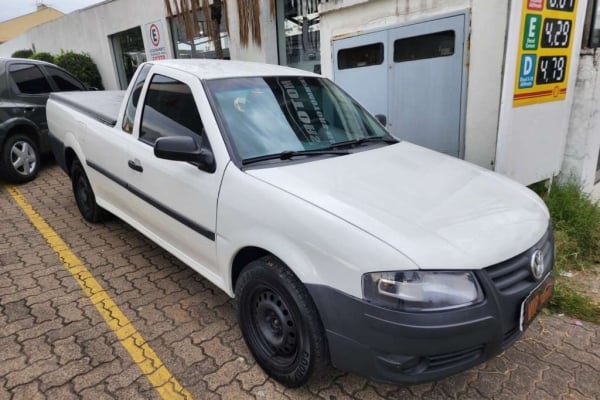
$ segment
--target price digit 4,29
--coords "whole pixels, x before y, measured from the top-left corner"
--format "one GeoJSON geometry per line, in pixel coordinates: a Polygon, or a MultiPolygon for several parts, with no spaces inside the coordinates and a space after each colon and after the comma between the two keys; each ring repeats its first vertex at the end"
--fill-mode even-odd
{"type": "Polygon", "coordinates": [[[571,21],[567,19],[559,19],[545,18],[543,26],[544,31],[542,39],[541,47],[546,48],[567,48],[570,40],[571,26],[572,26],[571,21]]]}

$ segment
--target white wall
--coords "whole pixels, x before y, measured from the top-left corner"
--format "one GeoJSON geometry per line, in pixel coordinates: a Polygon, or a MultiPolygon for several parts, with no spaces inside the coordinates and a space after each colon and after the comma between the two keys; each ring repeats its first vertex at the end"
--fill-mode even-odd
{"type": "MultiPolygon", "coordinates": [[[[16,50],[34,47],[37,52],[49,52],[57,55],[62,50],[71,50],[77,52],[88,52],[97,65],[106,89],[119,89],[116,67],[109,36],[116,33],[157,20],[162,20],[165,27],[169,27],[165,18],[166,12],[163,0],[111,0],[89,8],[73,12],[61,18],[32,29],[12,40],[0,45],[0,56],[9,56],[16,50]]],[[[173,56],[172,41],[170,37],[170,30],[166,29],[167,52],[171,58],[173,56]]]]}
{"type": "MultiPolygon", "coordinates": [[[[600,51],[588,49],[581,52],[575,85],[573,106],[569,124],[569,128],[565,150],[565,156],[562,167],[562,174],[564,178],[577,177],[586,192],[591,192],[594,188],[597,160],[600,147],[600,51]]],[[[600,184],[595,192],[600,195],[600,184]]]]}

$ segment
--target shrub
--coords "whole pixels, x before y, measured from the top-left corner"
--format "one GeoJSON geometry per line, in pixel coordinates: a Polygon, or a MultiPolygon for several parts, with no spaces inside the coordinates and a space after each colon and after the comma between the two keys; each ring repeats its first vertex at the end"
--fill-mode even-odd
{"type": "Polygon", "coordinates": [[[27,58],[31,57],[32,54],[33,56],[33,51],[29,49],[21,49],[23,50],[18,50],[13,53],[12,53],[11,57],[18,58],[27,58]]]}
{"type": "Polygon", "coordinates": [[[580,185],[572,181],[554,185],[545,197],[545,201],[551,214],[555,229],[561,232],[558,236],[557,246],[564,245],[566,251],[561,255],[573,264],[581,266],[597,261],[598,253],[600,249],[600,208],[583,191],[580,185]]]}
{"type": "Polygon", "coordinates": [[[43,61],[51,63],[55,63],[55,59],[53,55],[47,52],[38,52],[40,53],[35,53],[29,57],[31,59],[43,61]]]}
{"type": "Polygon", "coordinates": [[[564,282],[560,281],[556,283],[554,294],[550,302],[549,307],[554,311],[560,313],[564,313],[572,317],[579,318],[598,324],[600,323],[600,304],[596,303],[593,299],[588,296],[580,294],[579,292],[564,282]]]}
{"type": "Polygon", "coordinates": [[[102,80],[97,67],[88,53],[76,53],[72,51],[61,51],[61,54],[55,57],[55,63],[71,73],[78,78],[88,86],[103,89],[102,80]]]}

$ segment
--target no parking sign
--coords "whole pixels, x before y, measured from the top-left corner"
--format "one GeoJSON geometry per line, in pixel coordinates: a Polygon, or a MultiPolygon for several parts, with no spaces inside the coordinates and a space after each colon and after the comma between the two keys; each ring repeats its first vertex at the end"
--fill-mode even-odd
{"type": "Polygon", "coordinates": [[[158,27],[155,23],[152,23],[149,30],[151,43],[154,47],[158,47],[160,44],[160,31],[158,27]]]}
{"type": "Polygon", "coordinates": [[[149,23],[144,26],[144,38],[146,43],[147,55],[148,60],[158,60],[167,59],[167,52],[165,44],[164,31],[163,24],[160,20],[149,23]]]}

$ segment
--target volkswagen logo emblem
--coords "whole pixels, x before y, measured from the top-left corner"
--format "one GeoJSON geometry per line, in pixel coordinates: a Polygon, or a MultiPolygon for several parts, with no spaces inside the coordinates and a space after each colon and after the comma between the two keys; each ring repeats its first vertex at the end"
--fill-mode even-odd
{"type": "Polygon", "coordinates": [[[531,261],[531,270],[533,275],[536,280],[539,280],[543,275],[545,267],[544,262],[544,256],[541,250],[537,250],[532,254],[531,261]]]}

